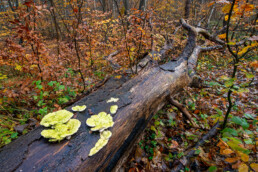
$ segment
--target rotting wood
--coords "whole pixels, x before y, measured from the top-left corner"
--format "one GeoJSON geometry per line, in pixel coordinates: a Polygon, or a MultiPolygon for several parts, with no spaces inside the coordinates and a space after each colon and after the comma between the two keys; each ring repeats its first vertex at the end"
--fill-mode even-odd
{"type": "MultiPolygon", "coordinates": [[[[111,78],[102,86],[98,89],[74,104],[75,105],[81,105],[86,104],[88,108],[85,112],[76,113],[75,117],[82,122],[82,125],[77,133],[69,140],[64,140],[59,143],[50,143],[45,139],[41,137],[40,133],[44,127],[38,127],[26,135],[20,137],[10,144],[0,150],[0,171],[31,171],[29,172],[38,171],[109,171],[118,169],[121,164],[121,160],[125,158],[128,149],[135,141],[144,129],[155,112],[157,112],[167,101],[167,96],[172,96],[177,93],[191,82],[193,72],[188,72],[195,67],[198,56],[200,52],[214,49],[214,47],[204,48],[197,46],[197,41],[198,29],[189,25],[183,20],[181,20],[182,26],[188,30],[189,37],[186,46],[178,59],[160,66],[156,63],[149,62],[135,77],[129,80],[124,77],[117,79],[111,78]],[[110,130],[113,134],[108,143],[100,152],[91,157],[88,156],[90,150],[95,144],[99,138],[98,132],[89,133],[90,128],[86,126],[85,122],[92,112],[96,114],[102,111],[109,112],[110,106],[115,104],[119,106],[118,112],[113,116],[115,124],[110,130]],[[105,103],[111,97],[116,97],[120,99],[117,103],[105,103]]],[[[168,50],[162,49],[159,53],[161,56],[166,54],[168,50]]],[[[66,110],[72,110],[70,105],[66,110]]]]}

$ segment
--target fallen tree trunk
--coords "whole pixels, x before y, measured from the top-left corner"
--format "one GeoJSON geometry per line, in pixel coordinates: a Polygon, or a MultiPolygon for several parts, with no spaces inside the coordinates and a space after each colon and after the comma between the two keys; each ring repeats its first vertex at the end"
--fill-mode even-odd
{"type": "MultiPolygon", "coordinates": [[[[192,70],[195,66],[199,53],[205,49],[196,45],[198,30],[181,20],[183,27],[189,31],[189,37],[186,46],[179,58],[176,60],[160,66],[150,61],[146,67],[142,69],[137,76],[130,80],[125,78],[119,79],[110,79],[101,87],[96,91],[83,98],[73,105],[87,105],[89,110],[80,113],[76,113],[75,117],[82,122],[80,129],[70,140],[64,140],[59,143],[50,143],[39,135],[44,127],[38,127],[26,135],[20,137],[12,143],[6,146],[0,150],[0,171],[80,171],[110,171],[119,168],[125,157],[125,153],[134,142],[146,126],[153,114],[163,107],[167,100],[167,97],[173,95],[178,92],[185,86],[190,84],[193,72],[189,73],[189,69],[192,70]],[[102,111],[109,112],[109,107],[114,104],[118,104],[119,108],[117,112],[114,116],[114,125],[110,130],[113,134],[106,146],[96,154],[91,157],[88,156],[90,150],[95,144],[99,138],[99,134],[96,132],[90,133],[90,128],[86,126],[85,122],[90,116],[92,112],[96,114],[102,111]],[[119,97],[118,103],[105,103],[111,97],[119,97]]],[[[161,50],[161,56],[165,55],[167,51],[161,50]]],[[[71,106],[66,109],[71,111],[71,106]]],[[[207,50],[215,49],[211,47],[207,50]]]]}

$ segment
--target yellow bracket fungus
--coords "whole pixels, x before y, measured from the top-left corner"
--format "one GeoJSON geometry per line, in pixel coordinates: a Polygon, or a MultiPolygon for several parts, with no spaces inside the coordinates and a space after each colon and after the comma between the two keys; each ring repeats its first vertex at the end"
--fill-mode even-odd
{"type": "Polygon", "coordinates": [[[72,108],[73,111],[77,111],[81,112],[85,110],[87,107],[88,106],[84,105],[81,106],[78,105],[73,107],[72,108]]]}
{"type": "Polygon", "coordinates": [[[111,114],[115,114],[117,112],[118,108],[118,106],[116,105],[114,105],[110,107],[110,112],[111,114]]]}
{"type": "Polygon", "coordinates": [[[112,136],[112,132],[108,130],[106,130],[100,133],[100,138],[104,139],[108,139],[112,136]]]}
{"type": "Polygon", "coordinates": [[[111,97],[108,101],[107,99],[107,103],[116,102],[120,99],[119,98],[115,98],[111,97]]]}
{"type": "Polygon", "coordinates": [[[93,147],[90,151],[89,156],[91,156],[95,154],[100,150],[108,143],[108,139],[104,139],[100,138],[95,145],[95,147],[93,147]]]}
{"type": "Polygon", "coordinates": [[[114,124],[113,119],[111,115],[104,112],[101,112],[97,115],[93,115],[89,118],[86,120],[86,124],[91,127],[94,127],[90,129],[93,131],[98,131],[98,130],[102,131],[108,128],[113,126],[114,124]]]}
{"type": "Polygon", "coordinates": [[[81,124],[81,122],[79,120],[75,119],[70,119],[66,124],[62,124],[58,123],[59,124],[54,125],[54,129],[50,129],[44,130],[41,132],[41,135],[46,138],[49,138],[50,143],[51,142],[60,141],[67,137],[69,137],[77,132],[81,124]]]}
{"type": "Polygon", "coordinates": [[[104,131],[100,133],[100,138],[95,145],[90,151],[89,156],[91,156],[95,154],[101,150],[108,142],[108,141],[112,134],[110,131],[104,131]]]}
{"type": "Polygon", "coordinates": [[[73,115],[74,114],[66,110],[58,110],[60,111],[53,112],[48,114],[41,120],[40,125],[42,125],[46,127],[47,127],[58,124],[59,123],[66,123],[73,115]]]}

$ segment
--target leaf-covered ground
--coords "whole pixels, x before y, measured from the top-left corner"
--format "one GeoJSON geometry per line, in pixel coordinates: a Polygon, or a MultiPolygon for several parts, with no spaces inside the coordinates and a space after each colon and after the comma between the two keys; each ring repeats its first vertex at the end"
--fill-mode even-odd
{"type": "MultiPolygon", "coordinates": [[[[205,133],[207,133],[214,124],[218,121],[223,121],[225,113],[227,109],[227,94],[224,79],[230,75],[232,71],[229,59],[223,57],[222,53],[205,54],[199,59],[198,74],[202,78],[201,88],[187,88],[174,98],[185,105],[188,110],[192,115],[192,119],[197,123],[199,127],[194,127],[186,117],[174,106],[168,104],[154,116],[144,133],[135,147],[128,160],[121,169],[121,171],[168,171],[177,166],[186,159],[184,157],[189,152],[205,133]]],[[[238,91],[233,94],[234,106],[229,118],[227,127],[222,131],[219,132],[216,136],[209,140],[202,146],[195,150],[195,156],[182,170],[187,171],[258,171],[257,156],[258,143],[257,112],[257,82],[255,72],[248,69],[248,62],[240,64],[241,69],[237,76],[236,86],[239,86],[238,91]]]]}

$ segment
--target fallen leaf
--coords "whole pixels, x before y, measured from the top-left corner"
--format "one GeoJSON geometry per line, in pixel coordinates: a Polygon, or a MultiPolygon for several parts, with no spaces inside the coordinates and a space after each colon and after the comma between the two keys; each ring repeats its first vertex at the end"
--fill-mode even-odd
{"type": "Polygon", "coordinates": [[[221,39],[225,39],[226,37],[226,33],[224,34],[219,35],[217,36],[221,39]]]}
{"type": "Polygon", "coordinates": [[[233,157],[235,158],[227,158],[224,160],[230,163],[233,163],[239,160],[241,158],[237,157],[233,157]]]}
{"type": "Polygon", "coordinates": [[[145,154],[143,149],[141,149],[138,145],[135,152],[135,161],[138,163],[140,163],[141,159],[144,157],[144,153],[145,154]]]}
{"type": "Polygon", "coordinates": [[[238,169],[239,172],[248,172],[248,166],[244,163],[240,164],[240,165],[238,169]]]}
{"type": "Polygon", "coordinates": [[[179,145],[177,141],[172,140],[172,144],[168,147],[171,149],[178,147],[178,145],[179,145]]]}
{"type": "Polygon", "coordinates": [[[247,162],[249,161],[249,156],[247,154],[240,152],[237,153],[240,155],[242,161],[247,162]]]}
{"type": "Polygon", "coordinates": [[[220,141],[217,145],[219,148],[220,146],[220,150],[221,149],[229,148],[229,147],[226,142],[224,142],[221,138],[220,141]]]}
{"type": "Polygon", "coordinates": [[[233,151],[232,150],[228,148],[229,149],[225,149],[222,151],[222,155],[229,155],[235,152],[233,151]]]}
{"type": "Polygon", "coordinates": [[[258,172],[258,164],[257,163],[253,163],[249,165],[251,166],[250,167],[256,172],[258,172]]]}

